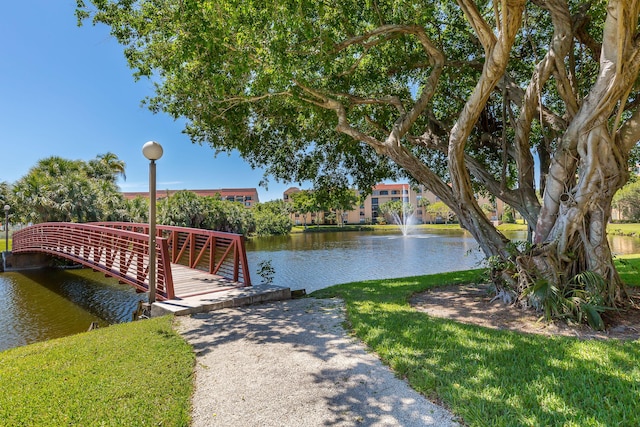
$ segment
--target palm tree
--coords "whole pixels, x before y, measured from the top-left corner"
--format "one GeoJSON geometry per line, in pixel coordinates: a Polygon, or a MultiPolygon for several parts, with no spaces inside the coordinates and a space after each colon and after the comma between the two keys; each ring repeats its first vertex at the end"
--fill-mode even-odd
{"type": "Polygon", "coordinates": [[[149,207],[149,203],[148,199],[139,196],[134,199],[129,200],[125,200],[125,206],[124,204],[125,214],[125,218],[127,221],[139,223],[144,223],[148,222],[149,207]]]}
{"type": "Polygon", "coordinates": [[[117,155],[111,152],[106,152],[108,153],[98,155],[94,160],[89,161],[88,173],[91,177],[114,182],[116,181],[118,175],[122,176],[125,181],[126,179],[125,169],[126,165],[125,162],[119,159],[117,155]]]}

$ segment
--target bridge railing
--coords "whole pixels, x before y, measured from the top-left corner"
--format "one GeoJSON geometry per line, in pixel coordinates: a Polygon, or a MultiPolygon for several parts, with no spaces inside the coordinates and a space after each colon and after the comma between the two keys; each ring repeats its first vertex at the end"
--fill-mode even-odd
{"type": "MultiPolygon", "coordinates": [[[[137,232],[91,224],[61,223],[37,224],[15,232],[13,236],[12,252],[17,253],[42,252],[68,259],[109,275],[133,286],[142,292],[147,292],[149,288],[148,279],[149,264],[148,235],[137,232]]],[[[156,296],[159,300],[175,298],[170,262],[171,262],[168,242],[166,238],[156,238],[157,266],[156,296]]]]}
{"type": "MultiPolygon", "coordinates": [[[[251,283],[243,236],[238,234],[207,230],[163,225],[157,225],[157,235],[166,239],[171,262],[177,264],[185,265],[191,268],[202,270],[251,287],[251,283]]],[[[149,224],[120,222],[100,222],[95,225],[139,233],[148,234],[149,230],[149,224]]]]}

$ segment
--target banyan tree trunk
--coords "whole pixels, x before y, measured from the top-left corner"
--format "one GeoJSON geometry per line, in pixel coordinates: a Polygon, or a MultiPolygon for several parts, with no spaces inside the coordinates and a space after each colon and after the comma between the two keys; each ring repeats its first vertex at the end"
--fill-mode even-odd
{"type": "Polygon", "coordinates": [[[570,280],[577,274],[587,271],[595,272],[605,280],[606,287],[603,293],[605,303],[609,306],[619,305],[623,300],[624,288],[613,262],[611,250],[607,239],[606,226],[610,219],[612,198],[617,190],[627,181],[627,157],[617,148],[604,123],[579,136],[576,151],[566,157],[558,156],[550,173],[556,172],[556,185],[547,189],[546,198],[555,197],[558,203],[555,211],[544,206],[539,219],[535,241],[538,245],[531,258],[533,265],[541,277],[554,283],[565,283],[570,280]],[[568,161],[564,167],[559,163],[569,158],[580,159],[576,162],[568,161]]]}

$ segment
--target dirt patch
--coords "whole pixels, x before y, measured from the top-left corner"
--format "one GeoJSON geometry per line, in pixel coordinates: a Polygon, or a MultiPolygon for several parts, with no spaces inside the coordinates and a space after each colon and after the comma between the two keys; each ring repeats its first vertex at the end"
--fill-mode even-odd
{"type": "MultiPolygon", "coordinates": [[[[411,305],[418,310],[436,317],[446,318],[465,323],[503,330],[511,330],[519,332],[540,334],[550,336],[554,335],[569,336],[585,339],[614,339],[633,340],[640,338],[640,310],[637,303],[634,308],[617,311],[608,312],[602,315],[608,328],[604,331],[596,331],[585,325],[572,325],[562,322],[547,323],[540,319],[540,315],[532,311],[506,305],[500,301],[492,301],[493,294],[489,285],[485,284],[471,284],[435,288],[415,295],[410,300],[411,305]]],[[[634,290],[632,296],[637,301],[640,297],[638,290],[634,290]]]]}

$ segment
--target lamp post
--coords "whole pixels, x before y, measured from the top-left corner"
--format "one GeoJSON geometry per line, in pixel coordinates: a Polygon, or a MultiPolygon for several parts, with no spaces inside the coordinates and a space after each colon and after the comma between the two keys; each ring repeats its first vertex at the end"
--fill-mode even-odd
{"type": "Polygon", "coordinates": [[[149,278],[149,304],[155,303],[156,279],[157,270],[156,257],[156,165],[155,161],[161,158],[163,154],[163,149],[161,145],[154,141],[149,141],[143,145],[142,151],[144,156],[150,161],[149,168],[149,195],[150,199],[149,210],[149,278]]]}
{"type": "Polygon", "coordinates": [[[6,204],[5,206],[4,204],[5,218],[5,251],[8,252],[8,224],[9,224],[8,220],[8,216],[10,208],[10,205],[6,204]]]}

